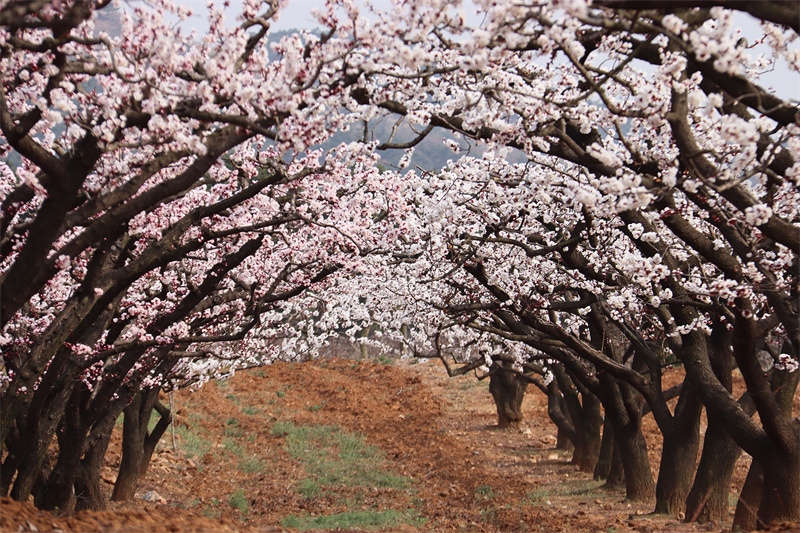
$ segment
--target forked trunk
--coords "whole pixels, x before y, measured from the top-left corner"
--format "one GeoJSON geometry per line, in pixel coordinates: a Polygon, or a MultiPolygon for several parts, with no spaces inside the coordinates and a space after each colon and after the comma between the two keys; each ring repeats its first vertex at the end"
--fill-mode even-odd
{"type": "Polygon", "coordinates": [[[608,417],[604,418],[603,429],[601,445],[598,460],[595,466],[593,477],[595,481],[607,480],[612,467],[612,463],[614,455],[614,447],[613,430],[608,417]]]}
{"type": "Polygon", "coordinates": [[[494,362],[491,371],[489,389],[495,402],[498,420],[498,428],[503,429],[508,428],[519,429],[523,419],[522,404],[527,387],[527,382],[519,378],[516,372],[510,370],[511,363],[503,362],[502,365],[494,362]]]}
{"type": "Polygon", "coordinates": [[[603,486],[604,489],[613,490],[624,488],[625,484],[625,477],[622,457],[618,447],[615,443],[613,446],[612,459],[606,482],[603,486]]]}
{"type": "Polygon", "coordinates": [[[757,461],[753,460],[749,470],[737,502],[735,513],[732,525],[732,530],[750,531],[756,529],[759,523],[758,513],[758,509],[760,505],[763,488],[763,472],[760,465],[757,461]]]}
{"type": "Polygon", "coordinates": [[[111,437],[111,431],[107,431],[105,436],[97,440],[86,453],[81,463],[78,475],[75,481],[76,501],[76,510],[92,510],[96,511],[106,509],[106,498],[101,487],[100,471],[103,465],[105,456],[111,437]]]}
{"type": "Polygon", "coordinates": [[[741,454],[741,449],[733,440],[724,429],[723,425],[718,420],[711,418],[709,422],[704,441],[702,454],[693,485],[687,498],[685,515],[687,521],[696,521],[700,523],[725,520],[728,516],[729,497],[731,481],[736,462],[741,454]]]}
{"type": "Polygon", "coordinates": [[[762,460],[763,482],[761,501],[758,512],[759,517],[763,523],[781,522],[785,521],[790,522],[800,521],[800,443],[800,439],[796,439],[797,445],[784,453],[772,454],[768,460],[762,460]]]}
{"type": "Polygon", "coordinates": [[[115,501],[124,501],[133,499],[139,478],[146,473],[151,458],[157,444],[171,422],[171,415],[168,409],[157,402],[159,388],[153,388],[145,392],[136,394],[133,400],[124,410],[122,456],[116,483],[111,498],[115,501]],[[146,432],[153,410],[157,410],[161,418],[151,433],[146,432]]]}
{"type": "Polygon", "coordinates": [[[630,389],[623,383],[619,383],[612,377],[604,373],[601,377],[601,383],[603,390],[603,404],[606,409],[606,416],[610,417],[615,436],[615,440],[620,452],[625,477],[626,501],[650,501],[655,495],[655,488],[647,451],[647,444],[641,430],[641,406],[636,404],[636,400],[630,389]]]}
{"type": "Polygon", "coordinates": [[[654,512],[658,514],[678,515],[684,510],[687,496],[691,488],[696,466],[700,438],[699,434],[702,405],[693,389],[691,382],[686,380],[672,420],[663,438],[662,453],[658,479],[656,485],[656,504],[654,512]]]}

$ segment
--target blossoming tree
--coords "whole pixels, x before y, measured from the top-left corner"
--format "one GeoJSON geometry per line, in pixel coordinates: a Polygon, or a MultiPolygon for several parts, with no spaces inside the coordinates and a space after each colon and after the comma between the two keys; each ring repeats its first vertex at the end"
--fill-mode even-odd
{"type": "MultiPolygon", "coordinates": [[[[679,511],[689,495],[688,517],[702,514],[714,491],[707,474],[716,460],[730,463],[725,434],[752,456],[763,473],[763,491],[751,504],[762,520],[797,519],[800,508],[800,444],[792,403],[797,387],[800,346],[797,299],[800,239],[797,105],[763,86],[760,75],[781,62],[798,71],[797,5],[774,1],[749,10],[762,27],[752,48],[736,25],[734,13],[721,7],[687,8],[685,2],[668,2],[656,8],[641,2],[599,2],[593,7],[579,1],[530,6],[478,2],[485,16],[478,28],[470,28],[463,15],[441,3],[405,3],[374,38],[384,40],[362,66],[368,83],[350,91],[362,105],[374,104],[418,132],[412,139],[385,139],[382,147],[410,148],[437,126],[462,137],[491,143],[485,157],[463,160],[443,174],[428,174],[432,201],[421,200],[422,221],[429,222],[430,238],[417,251],[433,269],[425,281],[442,285],[429,301],[467,326],[527,344],[570,367],[573,376],[595,385],[618,433],[633,432],[627,460],[642,456],[635,392],[647,400],[665,437],[665,454],[656,494],[658,511],[679,511]],[[677,407],[671,411],[663,400],[661,373],[676,357],[688,375],[677,407]],[[701,471],[689,496],[697,451],[700,401],[721,429],[708,432],[701,471]],[[729,391],[733,364],[742,372],[749,393],[738,401],[729,391]],[[515,168],[500,160],[505,147],[523,152],[529,163],[515,168]],[[410,21],[398,30],[396,19],[410,21]],[[756,410],[760,423],[749,418],[756,410]]],[[[629,496],[645,496],[653,490],[642,477],[638,488],[628,479],[629,496]]],[[[719,514],[718,502],[705,511],[719,514]]]]}
{"type": "Polygon", "coordinates": [[[40,507],[68,509],[76,493],[81,506],[102,506],[97,487],[99,469],[114,421],[125,411],[123,463],[113,497],[130,499],[157,437],[145,431],[160,388],[199,382],[288,354],[298,358],[326,335],[309,328],[331,305],[321,291],[334,277],[366,268],[395,221],[395,173],[379,171],[362,145],[309,150],[349,123],[340,98],[354,80],[347,59],[356,45],[350,13],[321,15],[323,34],[292,34],[270,45],[267,41],[277,2],[247,2],[237,24],[225,25],[222,8],[209,7],[210,30],[201,38],[178,30],[169,20],[189,16],[188,10],[158,0],[113,13],[121,27],[115,36],[104,31],[107,1],[77,2],[5,2],[0,19],[1,70],[0,125],[2,132],[2,273],[2,383],[2,493],[24,500],[32,494],[40,507]],[[56,453],[48,453],[55,437],[56,453]]]}
{"type": "MultiPolygon", "coordinates": [[[[707,476],[722,464],[729,472],[738,446],[751,455],[764,480],[760,495],[749,503],[764,521],[800,518],[800,438],[791,405],[798,383],[798,279],[800,239],[798,106],[765,89],[759,75],[781,61],[798,71],[796,3],[735,4],[761,20],[757,57],[723,6],[695,9],[669,0],[652,9],[640,1],[604,0],[591,7],[578,0],[533,5],[476,1],[482,22],[473,28],[455,2],[396,2],[393,11],[361,18],[350,1],[332,2],[318,14],[320,34],[292,34],[271,46],[264,44],[279,3],[247,1],[238,25],[226,27],[221,11],[212,8],[207,36],[184,35],[164,18],[188,13],[157,1],[122,15],[122,31],[112,37],[93,25],[107,1],[8,2],[0,17],[1,60],[0,120],[5,150],[22,156],[19,165],[4,165],[0,267],[3,368],[2,398],[3,490],[20,499],[34,493],[42,507],[65,506],[73,490],[91,499],[91,474],[114,420],[124,410],[130,418],[131,454],[148,454],[137,413],[149,413],[154,388],[201,380],[242,365],[260,364],[302,337],[312,341],[344,323],[411,324],[410,334],[424,352],[482,345],[485,364],[507,357],[512,370],[551,373],[580,392],[586,413],[599,400],[623,456],[629,498],[657,497],[656,510],[714,516],[728,486],[707,476]],[[405,149],[401,168],[413,161],[411,151],[437,127],[450,132],[449,146],[457,152],[480,141],[486,149],[440,169],[379,172],[373,149],[405,149]],[[665,437],[659,482],[653,483],[641,432],[642,401],[646,401],[665,437]],[[362,141],[328,153],[307,149],[355,123],[364,124],[362,141]],[[660,377],[676,361],[688,373],[676,408],[668,407],[660,377]],[[714,420],[693,485],[701,405],[714,420]],[[738,400],[729,391],[734,364],[743,375],[749,393],[738,400]],[[372,126],[382,117],[399,121],[386,139],[372,126]],[[46,452],[55,435],[59,444],[53,465],[46,452]]],[[[130,482],[122,482],[117,496],[131,494],[130,482]]],[[[584,449],[596,460],[597,441],[584,449]]]]}

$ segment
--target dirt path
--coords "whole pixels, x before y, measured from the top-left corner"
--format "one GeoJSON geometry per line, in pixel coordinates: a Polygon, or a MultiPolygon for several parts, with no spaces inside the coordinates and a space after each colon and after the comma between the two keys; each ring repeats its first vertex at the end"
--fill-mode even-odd
{"type": "MultiPolygon", "coordinates": [[[[581,532],[720,531],[720,524],[701,527],[683,525],[674,517],[636,517],[647,513],[652,506],[623,503],[624,493],[600,490],[597,483],[568,463],[569,457],[553,449],[555,429],[547,419],[545,398],[535,390],[526,396],[524,432],[496,431],[493,404],[486,385],[470,377],[448,379],[438,362],[384,364],[325,359],[312,363],[276,365],[240,374],[225,382],[208,384],[198,392],[181,391],[175,395],[177,446],[175,451],[168,431],[134,502],[113,505],[104,513],[81,512],[71,517],[58,517],[6,499],[1,500],[0,531],[214,531],[278,531],[291,515],[308,523],[328,517],[356,517],[352,529],[363,529],[374,519],[374,530],[400,532],[426,531],[451,532],[567,531],[581,532]],[[333,457],[346,446],[359,447],[343,469],[333,457]],[[352,433],[365,436],[365,444],[342,444],[352,433]],[[310,441],[300,429],[326,426],[310,441]],[[354,472],[366,464],[370,465],[360,478],[354,472]]],[[[114,437],[103,476],[110,491],[119,459],[119,436],[114,437]]],[[[647,432],[655,467],[660,444],[653,427],[647,432]]]]}

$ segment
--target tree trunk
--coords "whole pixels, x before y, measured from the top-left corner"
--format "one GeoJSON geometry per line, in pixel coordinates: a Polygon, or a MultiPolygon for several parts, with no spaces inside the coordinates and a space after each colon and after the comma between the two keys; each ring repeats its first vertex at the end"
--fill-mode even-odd
{"type": "Polygon", "coordinates": [[[609,418],[605,416],[603,427],[601,446],[598,458],[593,475],[594,480],[598,481],[608,479],[611,470],[615,446],[614,447],[613,430],[609,418]]]}
{"type": "Polygon", "coordinates": [[[552,369],[561,392],[563,398],[564,412],[568,414],[573,432],[572,440],[575,448],[573,454],[572,463],[578,465],[580,470],[584,472],[593,472],[599,454],[601,442],[601,429],[603,422],[601,403],[597,396],[580,385],[579,380],[572,379],[565,368],[554,364],[552,369]]]}
{"type": "Polygon", "coordinates": [[[573,442],[568,435],[562,428],[557,426],[556,445],[556,449],[567,451],[574,451],[575,448],[573,442]]]}
{"type": "Polygon", "coordinates": [[[508,428],[519,429],[523,419],[522,404],[527,387],[527,382],[519,378],[515,372],[509,370],[511,363],[507,362],[500,364],[496,362],[492,364],[489,389],[495,402],[498,420],[498,428],[503,429],[508,428]]]}
{"type": "Polygon", "coordinates": [[[14,459],[9,463],[3,462],[4,469],[9,468],[8,475],[16,474],[10,493],[11,498],[18,501],[25,501],[31,495],[34,485],[39,477],[42,465],[57,428],[63,416],[65,406],[68,402],[71,392],[71,387],[58,392],[51,401],[41,407],[42,411],[35,411],[23,420],[18,419],[17,424],[20,437],[16,443],[13,450],[9,449],[7,460],[14,459]]]}
{"type": "Polygon", "coordinates": [[[115,501],[124,501],[133,499],[139,478],[146,473],[151,458],[157,444],[171,422],[171,412],[157,401],[160,388],[153,388],[137,394],[124,411],[122,456],[116,483],[111,498],[115,501]],[[157,410],[160,415],[160,419],[152,433],[146,432],[153,410],[157,410]]]}
{"type": "Polygon", "coordinates": [[[728,518],[728,499],[731,481],[736,462],[741,454],[741,449],[726,432],[722,423],[712,417],[709,422],[704,441],[702,454],[693,485],[687,497],[686,506],[686,520],[704,523],[711,521],[722,521],[728,518]]]}
{"type": "Polygon", "coordinates": [[[763,485],[761,499],[758,514],[761,521],[767,524],[780,521],[800,521],[800,438],[796,438],[795,446],[780,453],[769,454],[769,460],[759,460],[763,471],[763,485]]]}
{"type": "Polygon", "coordinates": [[[74,482],[79,469],[86,436],[86,432],[81,424],[80,405],[80,387],[75,389],[66,406],[62,423],[57,433],[59,448],[58,458],[52,472],[49,477],[38,507],[43,510],[50,510],[59,509],[68,511],[74,509],[74,482]]]}
{"type": "Polygon", "coordinates": [[[702,406],[690,380],[686,379],[672,420],[663,436],[662,454],[658,479],[656,485],[656,503],[654,513],[659,514],[677,515],[684,510],[687,496],[691,488],[695,471],[700,439],[699,432],[702,406]]]}
{"type": "MultiPolygon", "coordinates": [[[[566,404],[559,386],[555,379],[547,386],[546,390],[548,401],[548,415],[551,420],[557,427],[557,448],[561,448],[564,440],[570,443],[574,450],[574,445],[577,440],[576,431],[574,425],[566,408],[566,404]]],[[[567,449],[565,445],[562,449],[567,449]]]]}
{"type": "MultiPolygon", "coordinates": [[[[736,462],[741,455],[742,449],[732,438],[719,418],[710,415],[702,453],[693,485],[687,498],[686,509],[686,520],[699,522],[720,521],[727,519],[728,514],[730,486],[736,462]]],[[[722,323],[716,323],[707,344],[710,364],[721,385],[728,391],[732,392],[734,362],[731,349],[732,334],[722,323]]],[[[755,406],[747,394],[738,401],[741,408],[751,416],[755,411],[755,406]]]]}
{"type": "Polygon", "coordinates": [[[614,490],[625,487],[625,477],[623,463],[621,453],[618,446],[614,442],[613,447],[611,466],[603,488],[609,490],[614,490]]]}
{"type": "Polygon", "coordinates": [[[625,477],[626,501],[651,501],[655,492],[655,486],[647,452],[647,445],[640,427],[624,426],[616,432],[615,439],[618,443],[625,477]]]}
{"type": "Polygon", "coordinates": [[[85,454],[80,466],[78,476],[75,481],[76,503],[76,510],[92,510],[97,511],[105,509],[106,505],[105,497],[100,482],[100,473],[108,446],[112,435],[112,431],[107,431],[104,436],[96,441],[85,454]]]}
{"type": "Polygon", "coordinates": [[[760,505],[763,488],[763,472],[758,462],[754,459],[750,467],[737,503],[731,530],[738,530],[749,531],[757,529],[758,521],[758,509],[760,505]]]}
{"type": "Polygon", "coordinates": [[[641,430],[641,405],[637,405],[637,401],[629,387],[624,383],[620,383],[607,373],[603,373],[600,377],[603,399],[603,404],[606,409],[606,415],[610,417],[615,435],[615,442],[619,448],[625,477],[626,501],[647,501],[652,500],[655,494],[655,486],[647,452],[647,445],[641,430]]]}
{"type": "Polygon", "coordinates": [[[582,393],[583,407],[583,418],[582,422],[583,444],[584,450],[580,461],[576,463],[582,472],[593,472],[599,458],[602,439],[601,434],[601,429],[604,423],[604,419],[600,402],[596,396],[588,392],[582,393]]]}

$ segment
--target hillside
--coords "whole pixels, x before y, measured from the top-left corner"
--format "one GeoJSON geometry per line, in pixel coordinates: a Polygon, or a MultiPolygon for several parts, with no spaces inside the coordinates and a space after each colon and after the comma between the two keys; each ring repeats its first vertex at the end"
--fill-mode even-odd
{"type": "MultiPolygon", "coordinates": [[[[720,531],[721,525],[701,526],[681,524],[675,517],[638,516],[650,511],[649,506],[622,502],[623,493],[598,489],[599,484],[569,464],[569,456],[554,448],[554,426],[547,420],[545,398],[536,392],[527,395],[525,409],[527,418],[523,432],[496,431],[492,400],[485,385],[471,377],[447,378],[438,362],[386,364],[329,359],[299,364],[284,363],[237,374],[227,382],[211,383],[197,392],[181,391],[175,395],[176,426],[175,447],[168,431],[134,502],[110,505],[110,511],[59,518],[3,498],[0,531],[263,531],[316,528],[349,530],[468,532],[551,531],[720,531]]],[[[119,456],[119,437],[115,435],[104,476],[110,490],[119,456]]],[[[654,426],[646,432],[655,468],[660,444],[654,426]]],[[[736,477],[741,482],[747,465],[741,464],[736,477]]]]}

